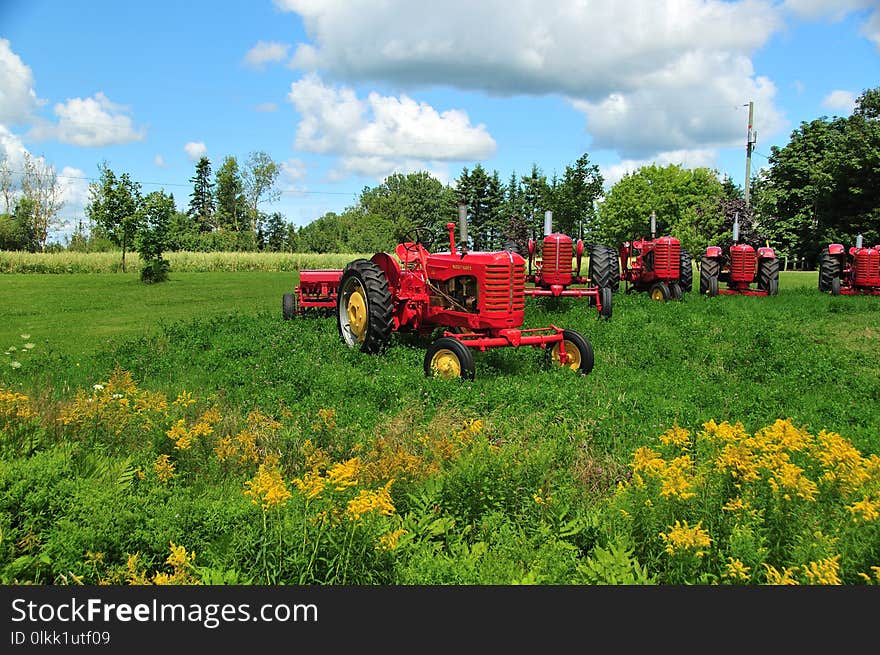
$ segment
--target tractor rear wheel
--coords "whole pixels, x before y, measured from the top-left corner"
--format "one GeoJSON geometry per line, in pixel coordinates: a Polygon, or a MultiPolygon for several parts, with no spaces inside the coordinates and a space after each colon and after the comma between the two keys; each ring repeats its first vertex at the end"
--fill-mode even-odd
{"type": "Polygon", "coordinates": [[[432,343],[427,349],[424,360],[424,370],[426,377],[459,378],[473,381],[475,374],[475,368],[473,356],[469,348],[456,338],[448,337],[441,337],[432,343]]]}
{"type": "Polygon", "coordinates": [[[650,287],[649,292],[650,298],[653,300],[664,302],[668,300],[670,296],[670,290],[668,285],[664,282],[656,282],[650,287]]]}
{"type": "Polygon", "coordinates": [[[606,319],[610,319],[612,315],[613,295],[612,289],[609,287],[600,287],[598,300],[602,308],[600,312],[600,316],[606,319]]]}
{"type": "Polygon", "coordinates": [[[717,260],[707,257],[703,257],[701,261],[700,270],[700,294],[705,295],[714,296],[718,294],[718,279],[720,270],[720,266],[717,260]]]}
{"type": "Polygon", "coordinates": [[[689,293],[692,291],[693,283],[693,267],[692,258],[686,250],[681,250],[680,255],[680,261],[679,284],[683,293],[689,293]]]}
{"type": "Polygon", "coordinates": [[[563,344],[567,361],[561,362],[561,350],[560,343],[555,343],[550,352],[552,363],[557,366],[566,366],[572,370],[579,371],[581,375],[587,375],[592,371],[594,364],[594,356],[592,347],[588,340],[579,333],[573,330],[563,330],[563,344]]]}
{"type": "Polygon", "coordinates": [[[778,289],[779,267],[779,260],[776,258],[762,258],[759,263],[757,285],[759,289],[768,291],[768,295],[777,295],[778,289]]]}
{"type": "Polygon", "coordinates": [[[616,251],[612,247],[601,244],[597,244],[592,247],[590,252],[588,268],[588,276],[597,287],[607,287],[614,291],[618,289],[620,280],[619,265],[616,251]]]}
{"type": "Polygon", "coordinates": [[[283,295],[282,300],[282,315],[284,320],[291,320],[296,314],[296,295],[288,293],[283,295]]]}
{"type": "Polygon", "coordinates": [[[671,299],[678,301],[682,300],[683,294],[682,288],[678,282],[674,282],[669,285],[670,295],[671,299]]]}
{"type": "Polygon", "coordinates": [[[820,291],[827,292],[831,290],[831,283],[834,278],[839,278],[841,273],[840,266],[840,262],[837,258],[830,254],[826,248],[821,254],[819,264],[819,272],[818,287],[820,291]]]}
{"type": "Polygon", "coordinates": [[[393,326],[392,313],[392,301],[386,277],[381,268],[372,261],[364,259],[358,259],[349,263],[344,270],[339,284],[337,318],[338,331],[344,342],[350,348],[358,348],[363,352],[371,354],[379,353],[387,346],[393,326]]]}

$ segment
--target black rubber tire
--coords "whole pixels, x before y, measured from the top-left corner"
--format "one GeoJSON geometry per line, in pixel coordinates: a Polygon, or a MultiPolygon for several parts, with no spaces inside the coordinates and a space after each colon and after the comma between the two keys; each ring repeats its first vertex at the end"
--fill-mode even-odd
{"type": "Polygon", "coordinates": [[[459,377],[466,380],[473,380],[475,376],[475,366],[473,356],[469,348],[459,340],[452,337],[441,337],[430,344],[426,352],[424,360],[424,372],[426,377],[459,377]],[[448,373],[455,370],[451,368],[445,373],[434,369],[433,365],[435,356],[445,356],[452,355],[456,361],[454,365],[458,367],[458,375],[448,373]]]}
{"type": "Polygon", "coordinates": [[[588,267],[588,276],[591,280],[593,284],[599,287],[607,287],[614,291],[619,289],[620,276],[618,256],[614,248],[603,244],[595,244],[590,252],[588,267]]]}
{"type": "Polygon", "coordinates": [[[669,286],[664,282],[656,282],[650,287],[649,292],[650,299],[665,302],[669,299],[671,294],[669,286]]]}
{"type": "Polygon", "coordinates": [[[295,317],[297,310],[296,295],[288,293],[282,295],[282,316],[284,320],[289,320],[295,317]]]}
{"type": "Polygon", "coordinates": [[[344,343],[350,348],[358,347],[363,353],[376,354],[384,350],[387,346],[393,326],[392,301],[385,274],[379,266],[367,259],[358,259],[351,262],[345,267],[338,288],[337,325],[339,333],[344,343]],[[361,338],[350,328],[349,305],[354,292],[362,293],[365,305],[363,334],[361,338]]]}
{"type": "Polygon", "coordinates": [[[670,297],[672,300],[681,301],[683,297],[683,293],[682,288],[678,282],[673,282],[669,284],[670,297]]]}
{"type": "Polygon", "coordinates": [[[834,256],[830,254],[826,248],[820,256],[819,267],[819,272],[818,287],[820,291],[827,292],[831,291],[831,281],[835,278],[840,278],[841,270],[840,260],[834,256]]]}
{"type": "Polygon", "coordinates": [[[839,296],[841,289],[841,282],[839,277],[835,277],[831,279],[830,288],[830,292],[832,296],[839,296]]]}
{"type": "Polygon", "coordinates": [[[776,258],[762,258],[759,263],[757,275],[757,285],[758,289],[768,291],[768,295],[775,295],[778,291],[779,265],[779,260],[776,258]],[[775,281],[775,285],[770,283],[775,281]]]}
{"type": "MultiPolygon", "coordinates": [[[[563,330],[563,339],[565,343],[566,351],[572,346],[578,350],[579,363],[576,364],[577,370],[581,375],[587,375],[593,370],[594,364],[594,353],[591,344],[585,337],[575,330],[563,330]]],[[[558,362],[558,356],[554,358],[554,351],[558,353],[556,343],[550,351],[551,362],[557,366],[562,366],[558,362]]],[[[566,364],[568,367],[572,364],[566,364]]]]}
{"type": "Polygon", "coordinates": [[[692,291],[693,283],[693,264],[691,256],[686,250],[681,250],[680,255],[680,263],[679,284],[680,288],[683,293],[689,293],[692,291]]]}
{"type": "Polygon", "coordinates": [[[602,306],[602,310],[598,314],[603,318],[610,319],[612,315],[613,305],[613,293],[611,287],[599,287],[599,302],[602,306]]]}
{"type": "Polygon", "coordinates": [[[718,261],[712,258],[707,257],[703,257],[701,261],[700,270],[700,294],[713,296],[718,294],[718,280],[720,269],[720,265],[718,261]]]}

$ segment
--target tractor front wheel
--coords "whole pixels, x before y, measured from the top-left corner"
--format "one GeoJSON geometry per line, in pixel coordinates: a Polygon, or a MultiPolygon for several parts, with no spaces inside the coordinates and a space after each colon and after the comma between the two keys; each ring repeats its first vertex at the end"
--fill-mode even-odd
{"type": "Polygon", "coordinates": [[[839,277],[833,277],[830,282],[830,291],[832,296],[839,296],[841,291],[841,282],[839,277]]]}
{"type": "Polygon", "coordinates": [[[282,300],[282,315],[284,320],[290,320],[297,314],[297,308],[296,295],[288,293],[283,295],[282,300]]]}
{"type": "Polygon", "coordinates": [[[609,287],[599,287],[599,302],[601,306],[600,316],[606,319],[610,319],[612,315],[613,295],[612,289],[609,287]]]}
{"type": "Polygon", "coordinates": [[[563,330],[563,339],[562,344],[565,351],[565,361],[562,361],[562,355],[560,343],[554,344],[550,353],[552,363],[557,366],[565,366],[585,376],[592,371],[594,364],[594,356],[592,347],[588,340],[575,330],[563,330]]]}
{"type": "Polygon", "coordinates": [[[720,270],[720,266],[717,260],[707,257],[703,257],[701,261],[700,270],[700,294],[712,297],[718,295],[718,279],[720,270]]]}
{"type": "Polygon", "coordinates": [[[682,288],[679,283],[675,282],[669,284],[670,295],[671,299],[678,301],[682,300],[683,296],[683,292],[682,288]]]}
{"type": "Polygon", "coordinates": [[[475,375],[475,366],[473,356],[469,348],[456,338],[450,337],[441,337],[435,341],[428,347],[424,360],[424,370],[426,377],[457,378],[468,380],[473,380],[475,375]]]}
{"type": "Polygon", "coordinates": [[[664,302],[668,300],[670,296],[670,290],[668,285],[664,282],[656,282],[650,287],[649,294],[652,300],[664,302]]]}
{"type": "Polygon", "coordinates": [[[344,342],[350,348],[358,348],[363,352],[371,354],[379,353],[387,346],[393,326],[391,297],[385,274],[379,266],[367,259],[358,259],[349,263],[344,270],[339,284],[337,318],[338,331],[344,342]]]}

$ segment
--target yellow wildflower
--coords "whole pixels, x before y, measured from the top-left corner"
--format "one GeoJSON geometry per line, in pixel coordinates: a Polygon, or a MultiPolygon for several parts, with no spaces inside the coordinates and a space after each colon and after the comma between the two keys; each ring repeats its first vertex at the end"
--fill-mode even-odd
{"type": "Polygon", "coordinates": [[[170,460],[168,454],[162,454],[154,461],[154,469],[160,481],[165,482],[174,477],[174,465],[170,460]]]}
{"type": "Polygon", "coordinates": [[[344,462],[335,464],[327,471],[327,477],[328,483],[334,487],[336,491],[341,491],[349,487],[357,485],[357,480],[361,464],[360,458],[354,457],[344,462]]]}
{"type": "Polygon", "coordinates": [[[253,504],[260,504],[263,509],[268,509],[285,503],[291,496],[282,478],[280,471],[276,468],[269,468],[261,464],[255,477],[245,482],[246,488],[244,494],[252,497],[253,504]]]}
{"type": "Polygon", "coordinates": [[[727,566],[727,571],[723,576],[736,580],[748,581],[749,577],[748,572],[750,571],[750,567],[744,565],[742,561],[736,558],[730,557],[729,556],[727,566]]]}
{"type": "Polygon", "coordinates": [[[668,430],[659,437],[660,442],[666,445],[672,444],[684,448],[690,445],[690,439],[691,435],[690,431],[680,427],[676,419],[672,428],[668,430]]]}
{"type": "Polygon", "coordinates": [[[860,516],[863,521],[868,522],[877,519],[880,515],[880,498],[876,501],[872,501],[868,495],[861,500],[846,508],[853,514],[853,520],[857,521],[860,516]]]}
{"type": "Polygon", "coordinates": [[[358,520],[365,514],[371,512],[377,512],[383,515],[389,516],[396,512],[390,496],[390,487],[393,481],[389,480],[384,486],[376,490],[369,490],[361,489],[357,497],[349,501],[347,506],[346,513],[351,520],[358,520]]]}
{"type": "Polygon", "coordinates": [[[400,537],[407,532],[405,529],[400,528],[384,534],[379,537],[379,542],[376,547],[377,549],[386,550],[392,550],[397,547],[400,537]]]}
{"type": "Polygon", "coordinates": [[[841,585],[842,582],[839,576],[840,564],[839,565],[840,555],[824,559],[817,562],[810,562],[804,567],[803,572],[806,577],[809,578],[811,584],[826,585],[841,585]]]}
{"type": "Polygon", "coordinates": [[[711,539],[707,531],[702,528],[702,521],[698,522],[696,526],[690,527],[687,521],[683,523],[676,520],[675,525],[671,526],[668,533],[659,533],[659,536],[663,539],[666,544],[666,552],[670,554],[675,554],[681,551],[688,551],[693,549],[696,556],[701,557],[706,553],[702,548],[707,548],[711,543],[711,539]]]}
{"type": "Polygon", "coordinates": [[[784,567],[781,573],[774,567],[766,563],[762,563],[766,570],[766,580],[768,585],[799,585],[800,583],[794,578],[794,574],[798,571],[798,567],[791,567],[793,568],[784,567]]]}

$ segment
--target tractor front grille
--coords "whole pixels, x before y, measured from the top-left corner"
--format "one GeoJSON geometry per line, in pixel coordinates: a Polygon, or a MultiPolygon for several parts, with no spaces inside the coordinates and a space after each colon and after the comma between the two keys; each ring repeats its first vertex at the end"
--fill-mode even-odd
{"type": "Polygon", "coordinates": [[[655,246],[654,251],[654,271],[656,276],[661,279],[668,279],[677,280],[679,276],[680,260],[680,253],[681,249],[679,243],[658,242],[655,246]]]}
{"type": "Polygon", "coordinates": [[[555,236],[551,236],[544,239],[542,250],[542,271],[543,275],[553,275],[561,273],[570,274],[572,263],[573,252],[571,239],[565,237],[555,236]]]}
{"type": "Polygon", "coordinates": [[[746,246],[735,246],[731,248],[730,256],[731,260],[731,272],[730,277],[731,281],[749,283],[753,281],[756,273],[756,253],[753,248],[746,246]]]}
{"type": "Polygon", "coordinates": [[[486,287],[484,295],[484,307],[486,312],[508,312],[523,311],[525,307],[525,268],[524,263],[512,262],[508,264],[489,264],[486,268],[486,287]]]}
{"type": "Polygon", "coordinates": [[[854,258],[855,262],[854,269],[854,279],[856,286],[875,286],[880,285],[880,251],[873,249],[864,248],[856,252],[854,258]]]}

